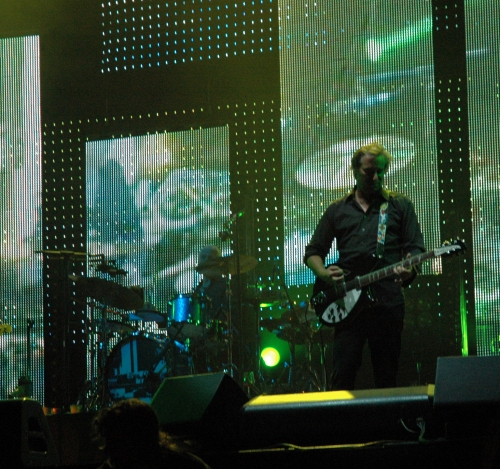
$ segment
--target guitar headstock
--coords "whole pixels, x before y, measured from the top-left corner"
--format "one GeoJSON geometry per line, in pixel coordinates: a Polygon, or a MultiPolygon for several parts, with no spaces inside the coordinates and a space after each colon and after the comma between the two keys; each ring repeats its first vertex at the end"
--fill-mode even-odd
{"type": "Polygon", "coordinates": [[[447,256],[458,255],[466,251],[467,247],[464,241],[459,239],[452,240],[443,242],[442,246],[435,251],[439,251],[441,256],[447,256]]]}

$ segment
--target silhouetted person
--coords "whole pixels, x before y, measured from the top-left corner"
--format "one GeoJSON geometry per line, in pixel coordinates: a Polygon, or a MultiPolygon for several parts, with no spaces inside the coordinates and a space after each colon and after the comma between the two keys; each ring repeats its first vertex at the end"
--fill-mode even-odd
{"type": "Polygon", "coordinates": [[[154,469],[158,468],[203,469],[211,469],[201,459],[189,452],[178,449],[171,438],[165,432],[161,431],[157,415],[150,405],[137,399],[130,399],[115,403],[111,408],[107,408],[100,411],[94,422],[94,427],[102,441],[102,448],[105,452],[108,459],[98,469],[154,469]]]}

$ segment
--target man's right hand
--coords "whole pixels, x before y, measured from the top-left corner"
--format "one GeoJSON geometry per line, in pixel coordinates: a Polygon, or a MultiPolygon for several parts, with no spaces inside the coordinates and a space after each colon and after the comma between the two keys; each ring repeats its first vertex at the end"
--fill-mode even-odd
{"type": "Polygon", "coordinates": [[[331,265],[325,268],[324,267],[324,272],[317,276],[321,279],[321,280],[329,284],[334,284],[344,279],[344,272],[339,266],[335,265],[331,265]]]}
{"type": "Polygon", "coordinates": [[[323,260],[320,256],[314,255],[307,258],[307,263],[308,267],[312,270],[316,277],[325,282],[332,285],[339,281],[342,281],[344,277],[344,272],[339,266],[335,265],[331,265],[327,267],[324,266],[323,260]]]}

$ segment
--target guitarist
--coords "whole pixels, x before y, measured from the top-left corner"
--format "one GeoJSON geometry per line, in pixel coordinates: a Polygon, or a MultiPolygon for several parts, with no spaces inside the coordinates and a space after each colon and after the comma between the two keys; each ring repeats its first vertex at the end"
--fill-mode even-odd
{"type": "MultiPolygon", "coordinates": [[[[409,198],[402,194],[383,189],[384,177],[393,158],[379,142],[372,142],[355,151],[351,160],[351,167],[356,183],[354,189],[347,195],[331,203],[322,216],[305,251],[304,261],[317,277],[316,285],[323,289],[331,288],[338,282],[368,273],[373,270],[396,263],[406,257],[419,254],[425,251],[423,238],[413,205],[409,198]],[[339,256],[336,265],[325,266],[324,262],[335,239],[339,256]]],[[[393,270],[395,275],[369,285],[369,293],[363,291],[360,306],[352,319],[335,327],[333,350],[332,390],[353,390],[357,372],[361,364],[363,346],[368,340],[375,384],[377,388],[395,387],[401,346],[401,337],[405,308],[402,287],[409,285],[417,275],[416,268],[405,268],[399,266],[393,270]]]]}

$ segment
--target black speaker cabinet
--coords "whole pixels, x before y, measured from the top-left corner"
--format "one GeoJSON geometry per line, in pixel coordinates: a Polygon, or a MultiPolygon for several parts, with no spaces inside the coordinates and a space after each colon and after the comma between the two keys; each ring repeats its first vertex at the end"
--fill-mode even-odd
{"type": "Polygon", "coordinates": [[[427,419],[432,411],[432,397],[434,385],[416,387],[349,391],[336,391],[257,396],[243,406],[240,433],[241,447],[247,449],[268,447],[285,444],[307,446],[353,444],[381,440],[396,440],[406,438],[408,433],[402,426],[402,419],[414,428],[417,418],[427,419]]]}
{"type": "Polygon", "coordinates": [[[207,443],[211,446],[225,446],[236,444],[238,427],[238,420],[241,408],[249,400],[241,387],[229,376],[222,372],[205,374],[174,377],[165,379],[153,397],[151,403],[158,416],[162,428],[175,435],[199,437],[201,443],[207,443]]]}
{"type": "Polygon", "coordinates": [[[0,452],[2,460],[9,463],[1,466],[11,469],[34,467],[59,466],[59,459],[51,433],[40,403],[34,400],[25,398],[0,401],[0,452]]]}
{"type": "Polygon", "coordinates": [[[500,406],[500,356],[470,356],[468,357],[438,357],[437,361],[435,385],[434,408],[466,407],[475,406],[500,406]]]}

